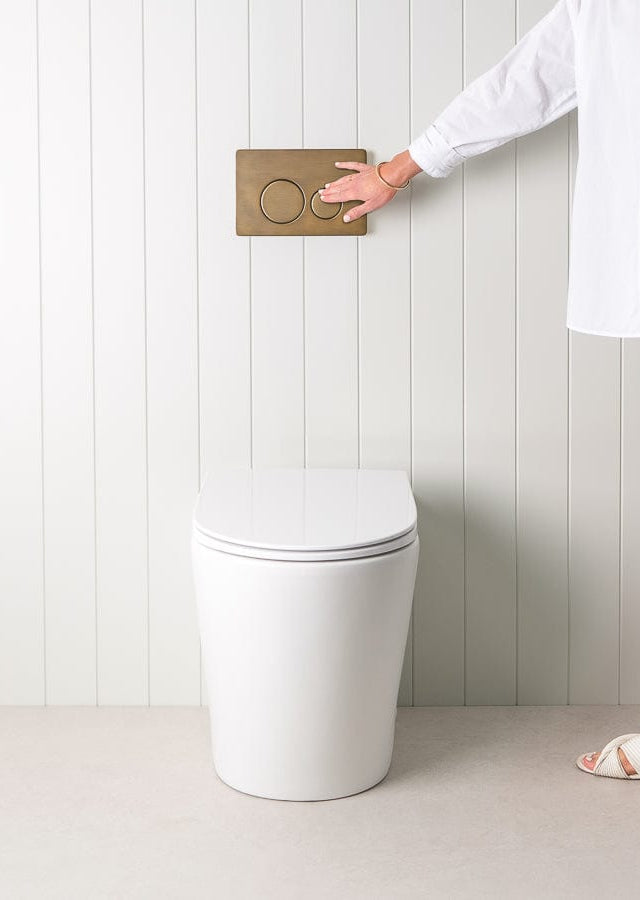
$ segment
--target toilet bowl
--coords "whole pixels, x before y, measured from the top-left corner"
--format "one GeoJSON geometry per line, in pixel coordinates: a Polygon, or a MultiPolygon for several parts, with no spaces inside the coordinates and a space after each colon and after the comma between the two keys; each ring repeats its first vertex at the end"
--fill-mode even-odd
{"type": "Polygon", "coordinates": [[[208,472],[194,508],[191,546],[199,628],[207,689],[214,768],[221,780],[237,790],[262,797],[285,800],[326,800],[355,794],[383,780],[391,763],[398,691],[410,617],[419,550],[415,503],[406,473],[398,470],[301,468],[227,468],[208,472]]]}

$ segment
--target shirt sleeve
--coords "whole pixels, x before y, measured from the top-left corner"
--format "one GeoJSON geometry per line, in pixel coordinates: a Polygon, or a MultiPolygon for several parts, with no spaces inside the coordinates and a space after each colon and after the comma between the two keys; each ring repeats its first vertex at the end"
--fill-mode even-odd
{"type": "Polygon", "coordinates": [[[503,59],[473,81],[457,95],[424,132],[412,141],[406,149],[422,170],[433,177],[446,177],[465,160],[495,148],[514,138],[537,130],[559,118],[577,105],[575,77],[574,28],[579,0],[559,0],[549,12],[515,44],[503,59]]]}

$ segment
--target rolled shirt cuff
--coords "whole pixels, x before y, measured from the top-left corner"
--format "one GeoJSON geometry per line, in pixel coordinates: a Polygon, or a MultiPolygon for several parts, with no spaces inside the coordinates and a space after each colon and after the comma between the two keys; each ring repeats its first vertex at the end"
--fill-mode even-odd
{"type": "Polygon", "coordinates": [[[426,130],[408,145],[407,149],[411,157],[422,170],[433,177],[442,178],[446,177],[466,159],[448,144],[435,124],[431,124],[426,130]]]}

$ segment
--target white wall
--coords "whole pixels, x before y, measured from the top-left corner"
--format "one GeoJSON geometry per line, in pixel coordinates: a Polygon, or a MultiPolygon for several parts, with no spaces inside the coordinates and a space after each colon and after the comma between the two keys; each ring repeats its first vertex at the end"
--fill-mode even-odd
{"type": "Polygon", "coordinates": [[[401,704],[491,704],[640,703],[640,342],[571,334],[565,327],[569,211],[577,151],[576,115],[470,162],[444,182],[420,176],[385,209],[371,216],[365,237],[236,237],[234,152],[240,147],[364,147],[373,164],[405,148],[465,83],[491,65],[552,6],[552,0],[227,0],[0,0],[0,425],[0,704],[195,704],[205,702],[189,556],[192,503],[207,467],[218,464],[401,467],[410,472],[420,512],[421,560],[400,699],[401,704]]]}

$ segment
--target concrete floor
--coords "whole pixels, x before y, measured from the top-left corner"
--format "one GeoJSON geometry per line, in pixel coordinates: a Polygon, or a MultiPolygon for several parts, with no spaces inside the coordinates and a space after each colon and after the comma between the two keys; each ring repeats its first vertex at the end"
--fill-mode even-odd
{"type": "Polygon", "coordinates": [[[388,777],[373,789],[346,799],[311,804],[262,800],[233,790],[218,780],[211,767],[207,710],[188,708],[0,708],[0,896],[5,900],[91,900],[140,898],[182,900],[402,900],[406,898],[598,898],[640,892],[640,781],[619,781],[586,775],[573,766],[577,754],[601,748],[614,735],[640,730],[640,707],[427,708],[399,710],[393,764],[388,777]]]}

